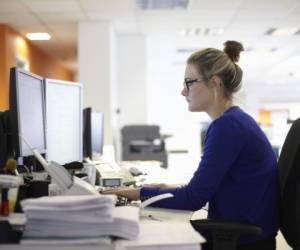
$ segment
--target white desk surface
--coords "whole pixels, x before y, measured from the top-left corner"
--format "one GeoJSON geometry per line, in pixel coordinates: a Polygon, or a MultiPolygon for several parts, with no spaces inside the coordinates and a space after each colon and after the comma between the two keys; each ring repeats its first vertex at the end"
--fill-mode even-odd
{"type": "Polygon", "coordinates": [[[140,249],[144,250],[159,249],[173,249],[192,250],[201,249],[200,244],[204,242],[204,238],[192,228],[189,222],[192,212],[175,210],[165,209],[148,208],[141,212],[140,230],[140,234],[137,240],[132,241],[122,240],[116,242],[121,245],[126,249],[140,249]]]}
{"type": "Polygon", "coordinates": [[[75,250],[79,249],[92,250],[136,250],[150,250],[155,249],[166,250],[170,249],[187,250],[200,250],[201,248],[200,244],[204,242],[204,238],[193,229],[189,222],[192,212],[164,209],[149,208],[141,212],[140,233],[137,239],[132,241],[119,239],[115,241],[110,246],[100,245],[37,245],[0,245],[0,250],[34,250],[38,249],[49,250],[75,250]]]}

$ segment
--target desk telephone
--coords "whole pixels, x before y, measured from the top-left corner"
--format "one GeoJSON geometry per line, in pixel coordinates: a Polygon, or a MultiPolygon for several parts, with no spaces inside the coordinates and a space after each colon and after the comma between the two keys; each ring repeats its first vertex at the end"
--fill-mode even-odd
{"type": "Polygon", "coordinates": [[[96,185],[98,185],[104,187],[110,187],[125,186],[134,185],[136,181],[135,181],[134,177],[130,172],[130,171],[125,168],[119,167],[119,166],[114,168],[108,163],[103,163],[95,165],[96,171],[97,169],[96,176],[96,185]]]}

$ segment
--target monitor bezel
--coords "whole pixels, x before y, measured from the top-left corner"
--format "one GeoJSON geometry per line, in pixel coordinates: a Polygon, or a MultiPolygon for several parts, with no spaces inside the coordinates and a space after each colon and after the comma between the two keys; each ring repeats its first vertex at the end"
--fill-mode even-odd
{"type": "Polygon", "coordinates": [[[43,126],[44,148],[37,148],[40,153],[46,153],[47,149],[46,144],[47,146],[46,138],[45,103],[44,82],[44,78],[40,76],[25,70],[17,67],[13,67],[10,70],[9,104],[10,111],[11,127],[11,136],[13,144],[13,148],[15,152],[15,157],[25,157],[33,155],[30,149],[28,149],[28,153],[24,153],[22,149],[22,139],[20,136],[20,130],[22,126],[20,117],[19,96],[19,88],[20,82],[18,76],[19,73],[24,74],[31,77],[39,80],[41,85],[42,106],[43,118],[43,126]]]}

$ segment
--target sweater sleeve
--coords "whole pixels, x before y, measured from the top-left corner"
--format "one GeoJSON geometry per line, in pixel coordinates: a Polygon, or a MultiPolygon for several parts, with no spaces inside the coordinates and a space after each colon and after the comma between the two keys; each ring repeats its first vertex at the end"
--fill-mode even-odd
{"type": "Polygon", "coordinates": [[[218,190],[220,184],[237,159],[240,152],[243,146],[243,137],[238,125],[228,117],[221,117],[213,122],[208,129],[202,158],[197,170],[188,184],[184,186],[176,188],[163,188],[143,187],[141,190],[141,201],[157,195],[165,193],[172,193],[174,197],[159,201],[153,204],[153,206],[165,208],[179,209],[196,211],[202,208],[218,190]]]}

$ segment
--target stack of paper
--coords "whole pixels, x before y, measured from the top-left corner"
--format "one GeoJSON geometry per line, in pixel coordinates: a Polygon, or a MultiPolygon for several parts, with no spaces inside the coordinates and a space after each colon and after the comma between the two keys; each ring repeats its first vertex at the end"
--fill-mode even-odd
{"type": "Polygon", "coordinates": [[[114,207],[116,200],[115,195],[108,195],[96,196],[92,195],[90,196],[58,196],[24,200],[21,204],[27,220],[23,237],[28,238],[47,239],[51,238],[55,239],[64,238],[65,240],[90,238],[110,236],[121,237],[127,239],[135,239],[139,232],[139,209],[135,207],[114,207]]]}
{"type": "Polygon", "coordinates": [[[75,222],[73,221],[82,222],[107,222],[112,221],[112,215],[111,211],[114,204],[116,200],[116,197],[112,195],[106,196],[100,196],[88,195],[86,196],[61,196],[43,197],[36,199],[28,199],[21,202],[22,207],[28,221],[29,222],[36,220],[58,221],[65,222],[75,222]]]}

